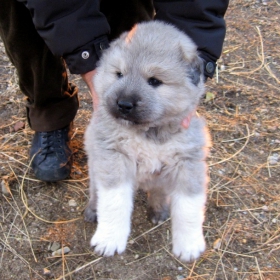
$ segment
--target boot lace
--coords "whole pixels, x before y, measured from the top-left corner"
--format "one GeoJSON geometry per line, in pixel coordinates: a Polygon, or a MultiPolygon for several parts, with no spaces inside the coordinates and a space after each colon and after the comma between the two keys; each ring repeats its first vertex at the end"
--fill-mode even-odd
{"type": "Polygon", "coordinates": [[[41,132],[42,138],[43,138],[40,154],[45,157],[50,154],[55,153],[62,155],[63,155],[62,146],[62,141],[64,141],[62,137],[63,130],[55,130],[57,131],[45,132],[41,132]]]}

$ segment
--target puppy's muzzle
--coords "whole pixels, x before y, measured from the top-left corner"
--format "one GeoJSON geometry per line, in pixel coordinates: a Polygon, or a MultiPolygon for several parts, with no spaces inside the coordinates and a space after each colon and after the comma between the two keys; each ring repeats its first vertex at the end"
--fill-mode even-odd
{"type": "Polygon", "coordinates": [[[135,124],[140,123],[147,119],[147,109],[149,106],[142,101],[141,97],[137,94],[125,94],[121,93],[117,95],[115,99],[111,98],[107,98],[107,104],[110,114],[116,118],[117,119],[122,119],[135,123],[135,124]]]}

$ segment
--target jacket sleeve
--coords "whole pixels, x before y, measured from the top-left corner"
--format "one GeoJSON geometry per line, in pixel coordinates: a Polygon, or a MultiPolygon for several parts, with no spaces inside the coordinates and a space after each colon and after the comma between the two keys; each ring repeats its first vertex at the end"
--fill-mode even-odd
{"type": "Polygon", "coordinates": [[[205,0],[154,0],[154,4],[156,12],[156,16],[155,19],[162,20],[166,22],[171,23],[191,37],[193,41],[197,44],[200,55],[203,59],[205,64],[204,71],[205,77],[209,77],[212,78],[215,71],[216,63],[221,54],[226,30],[224,16],[228,6],[229,0],[217,0],[213,1],[205,0]]]}
{"type": "Polygon", "coordinates": [[[101,55],[102,50],[109,47],[107,35],[110,31],[110,28],[106,18],[99,10],[99,0],[27,0],[22,0],[30,11],[36,29],[54,55],[61,56],[65,59],[71,73],[76,74],[82,74],[94,69],[97,61],[101,55]]]}

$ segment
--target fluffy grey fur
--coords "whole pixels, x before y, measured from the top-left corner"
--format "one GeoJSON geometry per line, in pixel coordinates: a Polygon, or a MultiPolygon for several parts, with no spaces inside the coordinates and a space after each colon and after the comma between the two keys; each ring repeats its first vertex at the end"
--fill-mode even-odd
{"type": "Polygon", "coordinates": [[[172,26],[155,21],[140,24],[128,33],[124,33],[121,37],[112,43],[110,48],[104,52],[94,81],[99,100],[98,110],[94,113],[85,135],[85,144],[87,153],[90,179],[90,199],[85,214],[86,221],[98,221],[97,229],[90,242],[96,252],[107,256],[124,252],[130,231],[130,222],[133,205],[133,195],[136,188],[141,188],[147,191],[151,219],[155,224],[167,218],[170,210],[172,226],[173,253],[184,261],[190,261],[198,257],[206,248],[202,230],[208,178],[205,160],[209,145],[209,136],[203,119],[197,116],[192,116],[188,129],[184,129],[181,124],[184,118],[193,114],[204,91],[204,85],[202,71],[202,62],[199,57],[194,43],[184,34],[172,26]]]}

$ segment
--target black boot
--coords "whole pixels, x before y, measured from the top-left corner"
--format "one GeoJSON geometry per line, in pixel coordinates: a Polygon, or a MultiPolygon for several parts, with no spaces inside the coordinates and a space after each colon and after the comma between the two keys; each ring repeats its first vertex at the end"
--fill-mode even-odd
{"type": "Polygon", "coordinates": [[[69,134],[70,130],[70,126],[60,129],[48,132],[36,132],[33,139],[31,148],[30,155],[32,161],[31,166],[35,174],[36,178],[43,181],[52,182],[62,180],[66,178],[70,175],[72,163],[72,152],[70,148],[70,138],[69,134]]]}

